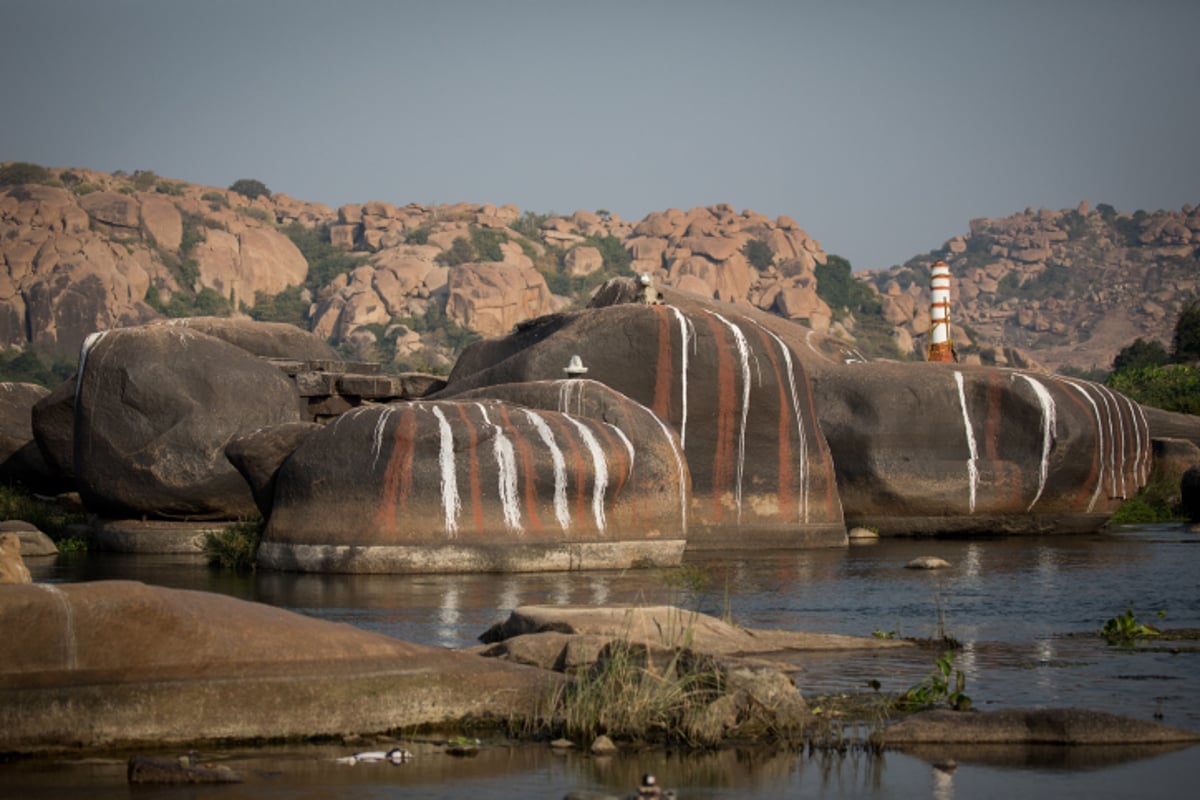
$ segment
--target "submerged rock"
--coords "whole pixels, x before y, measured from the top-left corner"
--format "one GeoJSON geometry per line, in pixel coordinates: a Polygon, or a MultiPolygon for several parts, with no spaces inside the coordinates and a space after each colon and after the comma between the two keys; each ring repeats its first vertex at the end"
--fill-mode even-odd
{"type": "Polygon", "coordinates": [[[975,744],[1099,745],[1166,744],[1200,742],[1200,733],[1099,711],[1068,709],[1012,709],[984,712],[929,711],[911,715],[887,726],[882,739],[887,746],[898,745],[940,743],[975,744]]]}

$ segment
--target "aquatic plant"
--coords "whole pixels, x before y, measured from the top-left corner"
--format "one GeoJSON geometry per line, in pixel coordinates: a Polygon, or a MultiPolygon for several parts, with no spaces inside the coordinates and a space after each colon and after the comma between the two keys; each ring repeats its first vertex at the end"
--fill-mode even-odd
{"type": "Polygon", "coordinates": [[[266,522],[260,516],[250,519],[236,522],[219,531],[206,534],[204,544],[204,551],[210,566],[237,572],[254,571],[256,566],[256,556],[266,522]]]}
{"type": "Polygon", "coordinates": [[[924,709],[944,704],[955,710],[964,711],[969,709],[972,703],[971,698],[965,694],[965,673],[954,669],[953,664],[955,656],[954,651],[946,651],[935,663],[935,670],[923,680],[897,697],[895,706],[902,711],[912,711],[924,709]],[[954,689],[951,689],[951,675],[954,675],[954,689]]]}
{"type": "MultiPolygon", "coordinates": [[[[1137,640],[1159,636],[1162,632],[1153,625],[1138,621],[1134,613],[1132,601],[1131,600],[1124,613],[1115,616],[1106,621],[1100,633],[1110,645],[1120,645],[1132,647],[1137,640]]],[[[1165,618],[1165,611],[1161,611],[1157,613],[1160,619],[1165,618]]]]}

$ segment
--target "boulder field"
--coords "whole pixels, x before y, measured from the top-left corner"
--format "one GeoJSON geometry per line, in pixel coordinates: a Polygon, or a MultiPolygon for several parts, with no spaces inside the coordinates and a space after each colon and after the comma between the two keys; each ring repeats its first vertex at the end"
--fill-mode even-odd
{"type": "Polygon", "coordinates": [[[432,382],[414,399],[338,398],[348,411],[313,418],[294,363],[332,363],[325,343],[287,326],[200,319],[111,330],[88,337],[73,386],[50,392],[15,389],[5,400],[32,415],[32,431],[9,435],[9,452],[38,452],[47,472],[76,484],[89,510],[116,517],[204,520],[265,516],[262,565],[282,569],[354,572],[553,570],[677,563],[687,549],[844,547],[848,524],[899,535],[1096,530],[1148,480],[1157,450],[1154,427],[1196,433],[1177,419],[1163,420],[1100,384],[1032,371],[953,364],[869,360],[848,344],[774,315],[620,277],[599,288],[588,308],[529,319],[507,335],[468,346],[445,382],[432,382]]]}

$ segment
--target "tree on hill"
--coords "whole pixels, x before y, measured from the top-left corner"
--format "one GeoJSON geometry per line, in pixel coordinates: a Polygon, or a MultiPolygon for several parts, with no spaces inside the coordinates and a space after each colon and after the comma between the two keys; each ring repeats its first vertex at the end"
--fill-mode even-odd
{"type": "Polygon", "coordinates": [[[229,186],[229,190],[242,195],[252,200],[260,196],[270,198],[272,193],[263,182],[255,179],[239,179],[229,186]]]}
{"type": "Polygon", "coordinates": [[[1156,340],[1145,340],[1140,337],[1117,353],[1112,363],[1112,372],[1119,372],[1132,369],[1138,369],[1149,366],[1160,366],[1167,363],[1169,359],[1168,354],[1164,346],[1156,340]]]}
{"type": "Polygon", "coordinates": [[[1184,304],[1176,323],[1172,344],[1171,360],[1177,363],[1184,363],[1200,360],[1200,297],[1193,297],[1184,304]]]}
{"type": "Polygon", "coordinates": [[[51,171],[45,167],[36,164],[25,162],[14,162],[0,167],[0,186],[14,186],[24,184],[52,184],[55,177],[51,171]]]}

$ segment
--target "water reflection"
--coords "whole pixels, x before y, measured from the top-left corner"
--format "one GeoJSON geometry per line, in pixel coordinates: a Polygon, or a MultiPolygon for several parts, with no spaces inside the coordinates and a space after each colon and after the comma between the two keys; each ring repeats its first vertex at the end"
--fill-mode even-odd
{"type": "MultiPolygon", "coordinates": [[[[514,575],[320,576],[262,572],[241,576],[209,571],[197,557],[105,555],[30,560],[31,571],[39,581],[130,579],[179,588],[213,591],[279,606],[416,642],[453,647],[465,646],[520,604],[682,603],[719,616],[727,610],[739,624],[870,636],[875,630],[907,636],[936,636],[940,626],[964,643],[955,663],[967,676],[967,692],[981,709],[1023,706],[1087,706],[1200,730],[1200,655],[1185,648],[1131,653],[1107,646],[1093,633],[1131,600],[1140,617],[1164,608],[1170,628],[1200,628],[1200,598],[1194,574],[1200,536],[1161,526],[1085,536],[999,538],[990,540],[885,540],[870,547],[804,552],[733,552],[688,554],[687,567],[708,584],[661,570],[514,575]],[[938,555],[953,563],[949,570],[927,573],[902,568],[915,555],[938,555]]],[[[690,756],[654,751],[605,760],[578,753],[557,757],[544,748],[504,748],[464,763],[432,750],[413,770],[340,772],[309,749],[274,757],[259,753],[242,756],[271,778],[221,792],[227,798],[304,795],[312,798],[507,797],[559,798],[574,788],[624,795],[647,770],[694,798],[973,796],[1184,796],[1200,776],[1200,762],[1187,751],[1103,752],[1094,748],[952,751],[956,771],[936,770],[949,753],[821,754],[809,757],[786,751],[734,750],[690,756]]],[[[885,691],[902,691],[928,675],[939,652],[919,650],[905,653],[818,653],[786,656],[805,694],[865,690],[866,681],[881,680],[885,691]]],[[[59,796],[86,791],[93,800],[128,796],[121,765],[57,768],[0,764],[0,782],[15,796],[59,796]]],[[[138,792],[143,800],[178,796],[177,792],[138,792]]]]}

